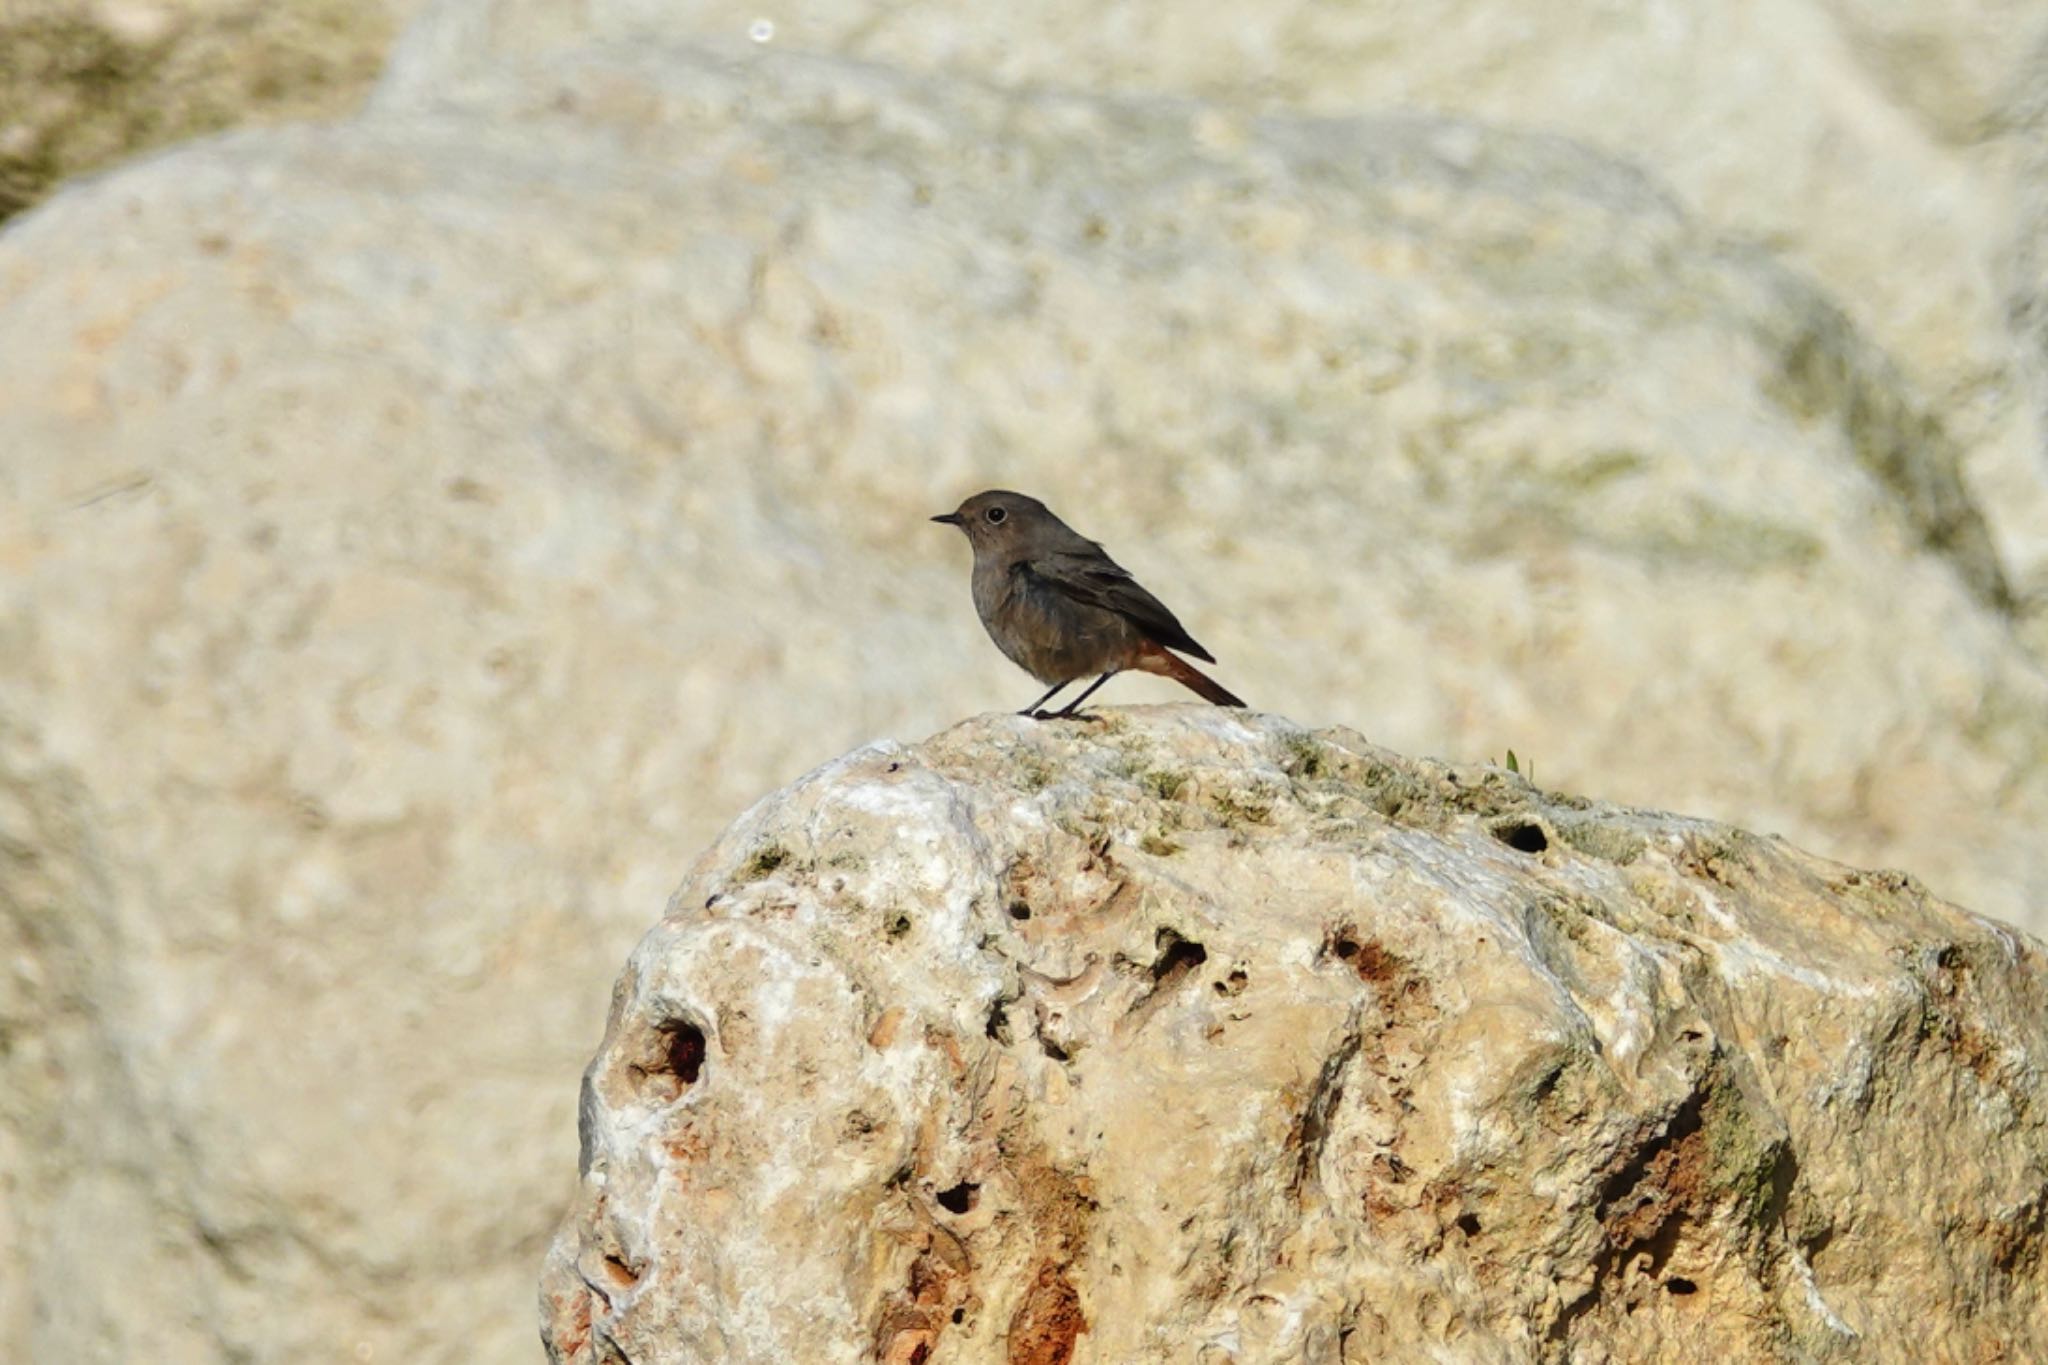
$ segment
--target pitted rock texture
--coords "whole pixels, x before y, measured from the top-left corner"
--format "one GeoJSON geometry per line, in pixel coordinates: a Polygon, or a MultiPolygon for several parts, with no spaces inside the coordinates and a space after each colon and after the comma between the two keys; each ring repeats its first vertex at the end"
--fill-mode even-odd
{"type": "Polygon", "coordinates": [[[1916,1359],[2029,1359],[2047,1351],[2048,956],[2038,942],[1939,902],[1902,874],[1861,872],[1722,825],[1548,794],[1499,769],[1408,761],[1344,732],[1179,706],[1104,712],[1093,725],[982,718],[916,746],[872,745],[823,768],[748,812],[705,856],[628,962],[582,1093],[582,1197],[551,1248],[542,1288],[543,1333],[555,1362],[1083,1362],[1862,1360],[1912,1340],[1916,1359]]]}

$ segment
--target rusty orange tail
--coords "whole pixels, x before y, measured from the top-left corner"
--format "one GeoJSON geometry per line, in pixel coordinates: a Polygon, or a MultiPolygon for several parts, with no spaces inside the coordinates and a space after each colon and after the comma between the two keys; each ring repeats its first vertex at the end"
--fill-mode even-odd
{"type": "Polygon", "coordinates": [[[1212,679],[1162,647],[1148,642],[1133,661],[1130,667],[1174,680],[1215,705],[1242,708],[1245,703],[1212,679]]]}

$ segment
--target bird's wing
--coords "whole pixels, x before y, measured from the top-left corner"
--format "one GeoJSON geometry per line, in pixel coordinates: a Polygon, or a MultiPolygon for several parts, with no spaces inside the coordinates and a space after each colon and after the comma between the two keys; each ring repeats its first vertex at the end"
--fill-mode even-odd
{"type": "Polygon", "coordinates": [[[1054,590],[1084,604],[1111,611],[1129,620],[1156,643],[1213,663],[1215,658],[1191,637],[1174,615],[1121,567],[1098,549],[1087,553],[1057,552],[1033,558],[1018,566],[1054,590]]]}

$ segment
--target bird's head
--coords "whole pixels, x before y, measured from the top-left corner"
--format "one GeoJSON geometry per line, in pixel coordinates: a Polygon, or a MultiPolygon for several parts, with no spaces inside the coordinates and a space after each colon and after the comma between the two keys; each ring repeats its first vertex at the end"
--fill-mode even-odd
{"type": "Polygon", "coordinates": [[[1060,523],[1041,502],[1026,495],[1006,490],[988,490],[969,497],[954,512],[933,517],[933,521],[958,527],[966,535],[977,554],[1003,554],[1027,546],[1033,537],[1060,523]]]}

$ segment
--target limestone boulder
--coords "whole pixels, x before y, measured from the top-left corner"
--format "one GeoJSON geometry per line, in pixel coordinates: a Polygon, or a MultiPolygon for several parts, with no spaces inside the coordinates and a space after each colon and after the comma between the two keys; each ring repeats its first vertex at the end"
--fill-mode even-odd
{"type": "Polygon", "coordinates": [[[1499,768],[1405,760],[1345,732],[1194,706],[1106,711],[1094,725],[984,718],[917,745],[874,744],[827,765],[749,811],[702,858],[625,967],[582,1095],[582,1194],[549,1252],[543,1330],[554,1362],[1086,1362],[1864,1360],[1911,1339],[1915,1359],[2035,1358],[2048,1349],[2048,1112],[2048,954],[2039,942],[1938,901],[1905,875],[1862,872],[1726,826],[1542,792],[1499,768]]]}

